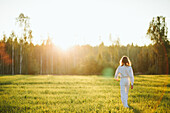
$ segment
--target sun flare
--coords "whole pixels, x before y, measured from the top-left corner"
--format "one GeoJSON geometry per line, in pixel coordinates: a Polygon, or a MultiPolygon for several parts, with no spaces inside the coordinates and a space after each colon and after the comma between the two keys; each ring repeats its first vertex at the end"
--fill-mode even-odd
{"type": "Polygon", "coordinates": [[[61,50],[66,51],[73,46],[72,44],[66,41],[61,41],[63,42],[59,41],[61,42],[57,41],[53,41],[54,45],[60,48],[61,50]]]}
{"type": "Polygon", "coordinates": [[[70,47],[71,49],[71,45],[70,45],[62,44],[64,45],[59,45],[59,48],[63,49],[61,50],[67,51],[70,47]]]}

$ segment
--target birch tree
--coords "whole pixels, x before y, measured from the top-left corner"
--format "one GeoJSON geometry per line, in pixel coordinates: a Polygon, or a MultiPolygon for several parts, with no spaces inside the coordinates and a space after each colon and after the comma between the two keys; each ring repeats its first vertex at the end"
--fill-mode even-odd
{"type": "Polygon", "coordinates": [[[14,75],[14,53],[15,55],[14,51],[15,53],[14,48],[14,39],[15,35],[13,31],[11,35],[12,41],[12,75],[14,75]]]}
{"type": "Polygon", "coordinates": [[[17,23],[18,23],[21,28],[21,32],[22,32],[20,40],[20,71],[19,72],[21,75],[22,71],[22,64],[23,54],[22,53],[23,49],[22,45],[23,47],[23,38],[26,42],[27,38],[27,33],[30,26],[29,23],[29,17],[24,15],[22,12],[19,16],[19,17],[16,18],[17,23]]]}

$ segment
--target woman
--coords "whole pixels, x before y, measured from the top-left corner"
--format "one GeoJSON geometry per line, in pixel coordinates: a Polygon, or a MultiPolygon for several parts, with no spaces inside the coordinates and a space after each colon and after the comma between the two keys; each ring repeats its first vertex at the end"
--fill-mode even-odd
{"type": "Polygon", "coordinates": [[[115,78],[118,82],[118,78],[119,74],[121,79],[120,81],[121,93],[121,100],[122,102],[124,107],[129,107],[127,102],[128,98],[128,94],[130,83],[131,81],[131,89],[133,89],[134,78],[133,71],[131,65],[131,63],[128,57],[124,56],[123,56],[120,61],[120,66],[118,66],[118,67],[115,74],[115,78]]]}

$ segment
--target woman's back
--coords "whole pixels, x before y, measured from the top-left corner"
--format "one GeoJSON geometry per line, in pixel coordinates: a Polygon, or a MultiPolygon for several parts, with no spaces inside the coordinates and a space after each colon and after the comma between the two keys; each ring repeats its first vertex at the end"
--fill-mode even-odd
{"type": "Polygon", "coordinates": [[[131,72],[132,68],[131,66],[127,66],[123,65],[124,66],[119,66],[118,69],[119,74],[120,72],[120,77],[131,77],[132,71],[131,72]]]}

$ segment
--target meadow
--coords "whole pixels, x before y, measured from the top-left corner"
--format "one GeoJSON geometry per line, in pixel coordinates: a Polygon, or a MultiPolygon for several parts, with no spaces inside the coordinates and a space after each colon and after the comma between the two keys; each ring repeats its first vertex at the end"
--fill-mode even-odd
{"type": "Polygon", "coordinates": [[[134,90],[129,89],[129,97],[128,101],[130,108],[124,108],[121,102],[120,95],[120,88],[119,83],[112,78],[100,76],[86,76],[52,75],[0,75],[0,112],[3,113],[34,112],[50,112],[48,113],[55,112],[67,113],[70,112],[80,112],[87,113],[91,112],[100,113],[106,112],[107,113],[113,113],[117,112],[124,113],[122,112],[129,113],[141,113],[139,112],[149,113],[153,112],[170,113],[170,88],[169,75],[139,75],[135,76],[134,90]]]}

